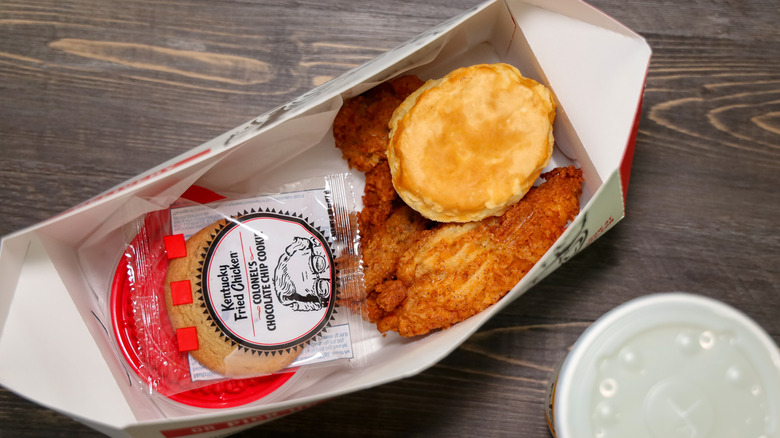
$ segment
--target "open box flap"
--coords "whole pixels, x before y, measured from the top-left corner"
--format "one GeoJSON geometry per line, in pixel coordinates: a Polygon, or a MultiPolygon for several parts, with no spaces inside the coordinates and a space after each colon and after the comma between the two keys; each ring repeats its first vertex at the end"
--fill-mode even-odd
{"type": "Polygon", "coordinates": [[[642,95],[651,53],[651,49],[645,40],[583,2],[507,1],[513,16],[544,73],[545,81],[554,91],[569,121],[587,150],[590,158],[603,181],[621,164],[622,152],[631,142],[632,129],[642,95]],[[572,80],[573,75],[579,79],[572,80]]]}
{"type": "Polygon", "coordinates": [[[0,339],[0,383],[9,389],[43,405],[77,418],[99,418],[103,422],[121,425],[136,421],[96,343],[86,327],[79,312],[62,283],[56,269],[37,236],[30,234],[20,237],[19,243],[29,244],[18,278],[17,290],[9,304],[9,311],[0,339]]]}

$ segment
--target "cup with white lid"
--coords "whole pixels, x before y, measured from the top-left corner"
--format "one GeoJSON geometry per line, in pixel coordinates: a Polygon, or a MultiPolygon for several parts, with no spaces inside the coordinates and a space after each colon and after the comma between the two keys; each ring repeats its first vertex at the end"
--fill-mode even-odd
{"type": "Polygon", "coordinates": [[[629,437],[634,438],[712,438],[729,437],[752,438],[780,438],[780,351],[769,335],[754,321],[738,310],[717,300],[694,294],[676,292],[649,295],[632,300],[609,311],[586,329],[553,375],[548,389],[547,420],[552,434],[558,438],[592,437],[597,438],[629,437]]]}

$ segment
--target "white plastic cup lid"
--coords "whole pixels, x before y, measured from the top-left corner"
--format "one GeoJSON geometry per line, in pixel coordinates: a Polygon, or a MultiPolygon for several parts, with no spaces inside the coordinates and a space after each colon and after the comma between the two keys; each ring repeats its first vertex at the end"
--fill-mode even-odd
{"type": "Polygon", "coordinates": [[[650,295],[630,301],[610,311],[588,328],[576,343],[561,367],[554,393],[554,430],[558,438],[583,437],[679,438],[724,437],[757,438],[780,438],[780,350],[764,330],[744,314],[721,302],[705,297],[683,293],[666,293],[650,295]]]}

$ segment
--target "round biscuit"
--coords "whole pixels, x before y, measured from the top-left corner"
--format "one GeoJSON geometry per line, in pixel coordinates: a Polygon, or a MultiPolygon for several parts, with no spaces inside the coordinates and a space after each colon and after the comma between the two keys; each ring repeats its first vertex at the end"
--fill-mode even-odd
{"type": "Polygon", "coordinates": [[[524,196],[549,162],[553,148],[553,124],[556,106],[552,94],[544,85],[525,77],[513,66],[502,63],[476,65],[455,70],[440,79],[429,81],[406,99],[395,111],[389,125],[391,131],[387,151],[394,187],[404,201],[427,218],[441,222],[466,222],[499,215],[524,196]]]}

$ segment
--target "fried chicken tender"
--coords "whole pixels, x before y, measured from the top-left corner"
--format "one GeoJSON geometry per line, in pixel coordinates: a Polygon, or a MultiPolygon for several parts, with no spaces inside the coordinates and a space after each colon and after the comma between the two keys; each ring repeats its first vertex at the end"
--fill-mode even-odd
{"type": "MultiPolygon", "coordinates": [[[[564,231],[567,225],[579,212],[579,200],[582,188],[582,172],[572,167],[556,169],[541,176],[547,181],[532,190],[501,217],[490,217],[478,222],[439,224],[425,231],[412,226],[399,235],[397,226],[383,228],[374,235],[374,245],[383,245],[388,254],[382,254],[376,264],[379,251],[365,253],[368,318],[383,332],[393,330],[406,337],[425,334],[433,330],[447,328],[483,310],[498,301],[527,273],[564,231]],[[395,273],[388,265],[396,265],[395,273]],[[399,255],[395,261],[392,255],[399,255]]],[[[399,208],[390,216],[395,223],[396,214],[400,216],[399,221],[406,225],[417,223],[407,216],[406,206],[399,208]]]]}
{"type": "Polygon", "coordinates": [[[342,150],[343,157],[349,163],[350,167],[362,172],[368,172],[385,159],[389,130],[388,124],[394,111],[405,99],[425,82],[415,76],[402,76],[381,84],[357,96],[346,101],[336,116],[333,126],[333,132],[337,147],[342,150]]]}
{"type": "Polygon", "coordinates": [[[365,293],[350,299],[350,306],[362,309],[364,318],[375,324],[381,332],[396,331],[403,336],[416,336],[449,327],[483,310],[498,301],[530,270],[562,233],[569,221],[578,214],[582,183],[582,172],[572,167],[556,169],[541,176],[547,181],[528,192],[524,198],[499,217],[489,217],[478,222],[458,223],[438,223],[425,218],[402,201],[394,188],[386,155],[389,131],[388,123],[396,107],[424,82],[415,77],[407,76],[391,80],[345,102],[334,122],[334,140],[350,167],[365,173],[364,208],[358,213],[365,293]]]}
{"type": "MultiPolygon", "coordinates": [[[[377,166],[366,174],[366,184],[363,199],[364,208],[358,213],[358,222],[361,235],[361,243],[365,286],[367,291],[373,291],[377,286],[395,278],[399,259],[432,223],[402,202],[392,186],[389,167],[386,161],[377,166]]],[[[377,308],[372,301],[368,313],[377,318],[382,316],[381,308],[377,308]]]]}
{"type": "Polygon", "coordinates": [[[394,207],[400,202],[400,198],[394,188],[389,166],[386,160],[384,161],[365,174],[365,185],[363,199],[363,208],[358,214],[359,227],[361,235],[361,240],[365,242],[370,240],[376,229],[382,226],[392,213],[394,207]]]}
{"type": "MultiPolygon", "coordinates": [[[[362,253],[363,263],[364,281],[367,294],[366,304],[367,318],[370,322],[375,322],[383,318],[388,310],[392,311],[401,301],[391,299],[388,292],[383,293],[383,288],[387,288],[396,278],[397,273],[400,267],[399,263],[408,250],[423,236],[423,232],[430,226],[431,222],[409,207],[401,202],[394,210],[382,227],[376,229],[376,233],[364,244],[362,253]],[[388,300],[395,302],[395,306],[388,304],[388,300]]],[[[401,292],[397,290],[396,295],[403,296],[401,292]]]]}

